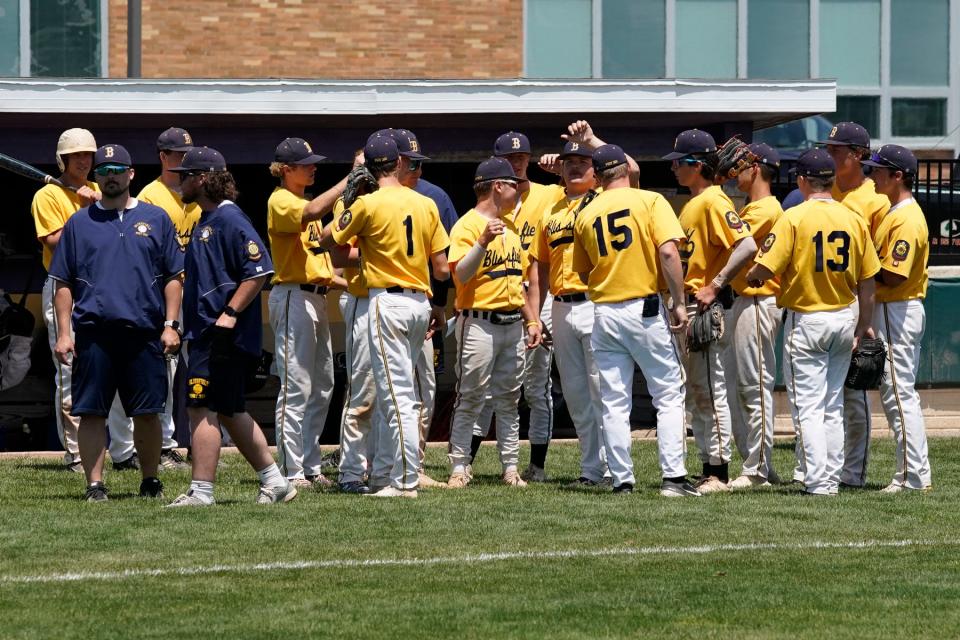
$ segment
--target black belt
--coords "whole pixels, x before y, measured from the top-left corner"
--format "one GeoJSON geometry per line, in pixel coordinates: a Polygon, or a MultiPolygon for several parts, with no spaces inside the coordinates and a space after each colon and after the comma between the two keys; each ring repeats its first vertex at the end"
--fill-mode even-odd
{"type": "Polygon", "coordinates": [[[558,295],[553,299],[566,303],[570,303],[587,301],[588,297],[586,293],[581,292],[581,293],[570,294],[566,295],[558,295]]]}
{"type": "Polygon", "coordinates": [[[422,291],[414,289],[401,287],[402,286],[391,286],[384,289],[387,293],[395,293],[416,294],[423,293],[422,291]]]}
{"type": "Polygon", "coordinates": [[[463,317],[469,317],[487,320],[496,325],[506,325],[513,324],[521,320],[522,316],[519,310],[507,311],[464,310],[460,312],[463,317]]]}
{"type": "Polygon", "coordinates": [[[328,292],[328,287],[323,285],[301,284],[299,286],[300,290],[307,292],[323,295],[328,292]]]}

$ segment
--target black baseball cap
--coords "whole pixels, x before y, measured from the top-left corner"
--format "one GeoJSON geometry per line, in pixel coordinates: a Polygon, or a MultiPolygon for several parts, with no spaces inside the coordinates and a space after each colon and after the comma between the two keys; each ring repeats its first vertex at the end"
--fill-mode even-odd
{"type": "Polygon", "coordinates": [[[117,165],[131,167],[132,163],[129,153],[123,146],[115,144],[107,144],[98,148],[94,156],[94,168],[104,165],[117,165]]]}
{"type": "Polygon", "coordinates": [[[834,161],[827,151],[821,148],[815,148],[807,151],[799,157],[794,168],[790,171],[795,173],[799,176],[810,177],[831,177],[835,175],[836,166],[834,161]]]}
{"type": "Polygon", "coordinates": [[[870,135],[864,127],[854,122],[839,122],[832,128],[827,140],[821,142],[821,144],[830,145],[854,146],[870,149],[870,135]]]}
{"type": "Polygon", "coordinates": [[[696,129],[682,131],[675,140],[674,151],[661,157],[666,160],[674,160],[693,155],[709,153],[717,151],[717,146],[715,140],[709,133],[696,129]]]}
{"type": "Polygon", "coordinates": [[[227,168],[225,160],[221,153],[214,149],[207,147],[200,147],[194,146],[187,151],[184,156],[179,167],[172,168],[170,171],[177,172],[211,172],[226,171],[227,168]]]}
{"type": "Polygon", "coordinates": [[[511,180],[515,182],[527,181],[517,177],[512,167],[508,161],[500,157],[490,157],[478,165],[475,174],[474,184],[498,180],[511,180]]]}
{"type": "Polygon", "coordinates": [[[390,162],[395,161],[399,158],[399,151],[397,143],[393,137],[389,136],[372,136],[368,141],[364,148],[365,163],[371,166],[386,164],[390,162]]]}
{"type": "Polygon", "coordinates": [[[160,151],[171,151],[184,152],[190,149],[193,145],[193,140],[189,133],[184,129],[175,127],[171,127],[161,133],[157,140],[157,149],[160,151]]]}
{"type": "Polygon", "coordinates": [[[618,145],[612,144],[606,144],[597,148],[592,155],[593,164],[595,171],[605,171],[627,163],[627,158],[625,152],[618,145]]]}
{"type": "Polygon", "coordinates": [[[316,164],[325,159],[325,157],[314,153],[310,145],[304,140],[300,138],[286,138],[276,147],[274,159],[277,162],[289,165],[309,165],[316,164]]]}
{"type": "Polygon", "coordinates": [[[593,158],[594,151],[588,148],[581,143],[572,141],[568,141],[564,146],[562,153],[559,155],[559,159],[563,159],[570,156],[580,156],[589,158],[593,158]]]}
{"type": "Polygon", "coordinates": [[[906,174],[911,175],[916,175],[918,167],[917,159],[911,151],[899,145],[889,144],[881,146],[878,151],[874,152],[868,160],[861,161],[861,164],[872,167],[884,168],[901,171],[906,174]]]}
{"type": "Polygon", "coordinates": [[[775,149],[764,143],[753,143],[748,146],[749,150],[756,155],[758,159],[758,163],[766,165],[779,170],[781,158],[779,154],[775,149]]]}
{"type": "Polygon", "coordinates": [[[416,136],[410,130],[402,129],[391,129],[391,134],[397,144],[399,154],[410,159],[417,160],[428,160],[430,158],[420,153],[420,146],[416,136]]]}
{"type": "Polygon", "coordinates": [[[531,154],[531,148],[529,139],[522,133],[510,131],[498,137],[494,145],[494,157],[500,157],[515,153],[522,153],[531,154]]]}

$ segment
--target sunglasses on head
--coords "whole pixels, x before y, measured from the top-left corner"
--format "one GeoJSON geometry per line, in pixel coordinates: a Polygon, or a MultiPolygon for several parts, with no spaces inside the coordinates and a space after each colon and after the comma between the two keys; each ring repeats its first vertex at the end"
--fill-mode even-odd
{"type": "Polygon", "coordinates": [[[100,176],[119,175],[128,171],[129,167],[121,165],[103,165],[95,168],[95,173],[100,176]]]}

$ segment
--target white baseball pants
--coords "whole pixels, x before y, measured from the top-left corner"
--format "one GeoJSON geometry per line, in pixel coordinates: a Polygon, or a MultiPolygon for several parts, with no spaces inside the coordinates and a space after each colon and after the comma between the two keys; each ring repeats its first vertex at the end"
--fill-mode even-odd
{"type": "Polygon", "coordinates": [[[887,343],[887,356],[886,375],[880,387],[881,399],[885,413],[894,435],[896,446],[896,471],[891,483],[913,489],[923,489],[932,485],[925,428],[919,397],[915,385],[920,353],[920,345],[925,329],[925,311],[922,299],[876,304],[873,325],[879,336],[887,343]]]}
{"type": "Polygon", "coordinates": [[[471,437],[488,396],[496,416],[497,444],[503,469],[518,465],[519,443],[519,426],[518,403],[524,366],[524,326],[522,321],[504,325],[494,324],[488,320],[461,315],[457,320],[456,331],[458,350],[456,366],[457,381],[457,394],[451,425],[449,458],[454,467],[470,464],[471,437]]]}
{"type": "Polygon", "coordinates": [[[271,290],[268,300],[268,310],[275,337],[275,359],[280,385],[276,408],[276,433],[279,468],[289,480],[321,474],[321,454],[319,439],[324,427],[334,386],[333,357],[330,337],[325,295],[301,290],[298,284],[278,284],[271,290]]]}
{"type": "Polygon", "coordinates": [[[602,405],[600,389],[600,376],[595,360],[591,343],[595,315],[594,304],[588,300],[580,302],[563,302],[554,298],[552,308],[554,350],[566,405],[576,430],[581,451],[581,476],[597,482],[602,480],[607,471],[602,441],[602,405]]]}
{"type": "Polygon", "coordinates": [[[369,324],[368,314],[369,298],[358,298],[344,291],[340,297],[342,314],[345,328],[345,359],[347,371],[347,385],[341,423],[339,478],[340,483],[363,481],[368,469],[368,455],[371,449],[371,420],[374,410],[376,393],[370,357],[369,324]]]}
{"type": "MultiPolygon", "coordinates": [[[[865,485],[868,470],[870,437],[872,428],[871,409],[866,391],[849,389],[844,386],[843,390],[844,416],[844,459],[840,482],[846,485],[861,487],[865,485]]],[[[856,300],[850,308],[854,315],[855,326],[859,316],[859,305],[856,300]]]]}
{"type": "Polygon", "coordinates": [[[647,383],[657,415],[657,436],[659,461],[663,478],[686,476],[685,455],[684,381],[679,355],[669,330],[663,303],[658,316],[642,317],[644,299],[635,299],[622,302],[595,304],[595,323],[591,343],[599,374],[602,403],[602,437],[614,486],[635,482],[631,453],[630,416],[632,404],[634,365],[639,365],[647,383]]]}
{"type": "MultiPolygon", "coordinates": [[[[725,328],[724,335],[719,341],[712,343],[703,351],[686,353],[686,402],[691,414],[691,425],[703,464],[720,465],[729,463],[731,456],[732,425],[727,392],[727,380],[724,364],[731,340],[732,315],[728,309],[724,314],[725,328]]],[[[688,305],[688,314],[692,319],[697,310],[697,305],[688,305]]]]}
{"type": "Polygon", "coordinates": [[[794,424],[802,457],[801,471],[807,493],[828,495],[837,493],[844,457],[843,404],[843,385],[849,368],[855,327],[855,316],[850,307],[836,311],[813,312],[805,313],[788,311],[784,332],[784,376],[794,424]]]}
{"type": "Polygon", "coordinates": [[[424,342],[420,357],[416,362],[415,375],[415,382],[417,394],[420,399],[421,407],[419,417],[419,441],[418,450],[419,465],[417,470],[422,471],[425,457],[425,447],[435,408],[436,384],[436,378],[434,366],[435,349],[431,338],[424,342]]]}
{"type": "Polygon", "coordinates": [[[390,472],[391,486],[398,489],[416,489],[418,485],[420,404],[414,378],[415,363],[420,356],[429,324],[430,305],[426,294],[419,292],[389,293],[382,289],[370,289],[370,307],[368,312],[371,358],[376,389],[376,403],[384,418],[375,422],[374,429],[378,443],[378,455],[393,454],[393,465],[390,472]]]}

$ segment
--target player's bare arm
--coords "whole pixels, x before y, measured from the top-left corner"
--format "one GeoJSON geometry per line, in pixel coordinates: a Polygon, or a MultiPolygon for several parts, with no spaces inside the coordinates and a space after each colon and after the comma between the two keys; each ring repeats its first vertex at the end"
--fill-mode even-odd
{"type": "Polygon", "coordinates": [[[341,269],[351,267],[360,267],[359,250],[355,247],[350,247],[346,245],[337,245],[329,250],[332,263],[335,268],[341,269]]]}
{"type": "Polygon", "coordinates": [[[503,234],[505,230],[505,226],[501,218],[494,218],[489,220],[486,227],[468,253],[456,263],[454,268],[456,277],[461,283],[465,283],[475,276],[485,254],[487,246],[495,238],[503,234]]]}
{"type": "Polygon", "coordinates": [[[303,211],[301,218],[301,225],[305,228],[308,223],[313,221],[318,220],[331,211],[335,203],[342,195],[347,182],[347,175],[344,178],[331,188],[318,196],[305,205],[303,211]]]}
{"type": "Polygon", "coordinates": [[[538,166],[543,170],[549,173],[559,175],[561,171],[561,164],[558,153],[548,153],[541,156],[538,162],[538,166]]]}
{"type": "Polygon", "coordinates": [[[701,307],[706,307],[712,303],[721,289],[726,285],[751,261],[758,251],[756,242],[751,235],[743,238],[736,243],[726,264],[712,281],[696,292],[695,297],[701,307]]]}
{"type": "Polygon", "coordinates": [[[857,347],[861,338],[865,336],[871,338],[875,338],[875,333],[872,327],[872,322],[875,303],[875,282],[873,278],[868,278],[859,282],[857,288],[857,296],[859,308],[859,316],[855,332],[853,347],[854,351],[857,347]]]}
{"type": "Polygon", "coordinates": [[[259,277],[246,280],[240,283],[237,289],[229,301],[227,306],[233,310],[234,316],[229,315],[226,313],[221,313],[216,322],[216,326],[232,329],[236,326],[237,319],[235,315],[241,313],[256,297],[268,280],[269,275],[264,275],[259,277]]]}
{"type": "Polygon", "coordinates": [[[71,323],[71,317],[73,305],[73,295],[70,286],[63,282],[57,281],[54,297],[54,307],[56,311],[57,327],[58,336],[54,351],[57,358],[63,365],[69,365],[71,357],[75,354],[71,323]]]}
{"type": "MultiPolygon", "coordinates": [[[[578,120],[568,125],[568,134],[562,134],[561,138],[566,141],[571,141],[578,142],[588,148],[594,150],[606,144],[603,140],[596,136],[588,122],[584,120],[578,120]]],[[[631,156],[627,153],[628,174],[630,186],[634,188],[639,188],[639,166],[631,156]]]]}
{"type": "MultiPolygon", "coordinates": [[[[179,315],[182,298],[182,272],[175,275],[168,280],[164,287],[165,309],[165,321],[176,321],[179,315]]],[[[160,339],[166,355],[174,355],[180,350],[180,333],[171,326],[165,325],[160,339]]]]}
{"type": "Polygon", "coordinates": [[[676,241],[670,241],[662,244],[658,249],[659,262],[671,296],[671,306],[670,311],[671,321],[670,328],[673,333],[682,334],[686,332],[688,321],[684,300],[684,283],[682,265],[676,241]]]}
{"type": "Polygon", "coordinates": [[[877,276],[878,280],[888,287],[895,288],[907,281],[907,276],[894,273],[885,269],[881,269],[877,276]]]}
{"type": "Polygon", "coordinates": [[[758,287],[762,286],[764,282],[774,277],[775,275],[770,269],[763,265],[755,264],[747,273],[745,277],[748,283],[752,287],[758,287]]]}

